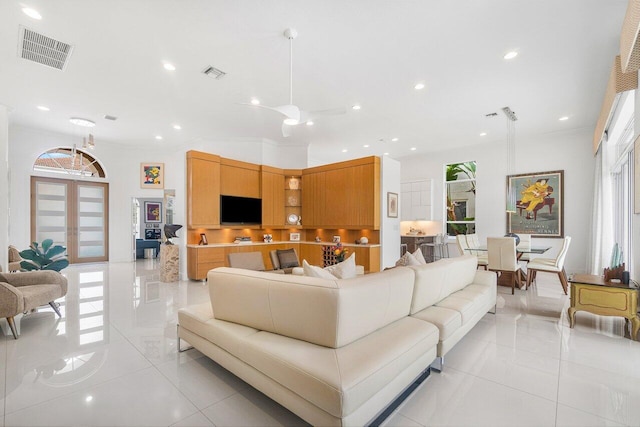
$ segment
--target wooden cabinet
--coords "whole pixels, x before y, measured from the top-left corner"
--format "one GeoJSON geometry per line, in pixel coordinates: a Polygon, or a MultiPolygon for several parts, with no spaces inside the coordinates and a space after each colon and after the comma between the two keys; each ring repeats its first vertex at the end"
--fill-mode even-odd
{"type": "Polygon", "coordinates": [[[229,159],[221,158],[220,177],[220,194],[225,195],[242,197],[257,198],[261,198],[260,179],[260,166],[255,164],[237,161],[229,159]]]}
{"type": "Polygon", "coordinates": [[[226,259],[224,248],[220,247],[200,247],[202,248],[187,247],[187,273],[189,278],[193,280],[202,280],[206,279],[208,271],[214,268],[225,266],[226,259]]]}
{"type": "Polygon", "coordinates": [[[285,175],[283,184],[285,197],[284,202],[284,210],[285,222],[288,227],[294,227],[300,224],[302,215],[302,182],[301,171],[288,171],[285,175]]]}
{"type": "Polygon", "coordinates": [[[303,172],[304,185],[302,214],[305,228],[313,227],[322,228],[373,229],[377,231],[380,227],[380,172],[379,157],[368,157],[355,160],[308,169],[303,172]]]}
{"type": "Polygon", "coordinates": [[[187,154],[187,228],[220,228],[220,157],[206,153],[194,151],[189,151],[187,154]]]}
{"type": "Polygon", "coordinates": [[[262,220],[262,228],[284,228],[286,215],[285,212],[285,191],[283,184],[284,177],[282,169],[273,168],[266,166],[262,166],[261,175],[262,220]]]}

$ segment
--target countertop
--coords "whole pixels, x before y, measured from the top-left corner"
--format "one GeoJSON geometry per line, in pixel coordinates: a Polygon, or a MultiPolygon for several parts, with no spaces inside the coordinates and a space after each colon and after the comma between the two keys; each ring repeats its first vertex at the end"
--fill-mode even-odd
{"type": "MultiPolygon", "coordinates": [[[[295,241],[274,241],[267,243],[260,241],[253,241],[250,243],[245,243],[241,244],[235,243],[209,243],[208,245],[188,244],[187,247],[192,248],[222,247],[253,246],[265,245],[286,244],[296,243],[297,244],[315,245],[322,246],[330,246],[335,245],[335,243],[329,242],[323,242],[295,241]]],[[[342,242],[343,247],[380,247],[380,244],[368,244],[360,245],[353,243],[348,243],[342,242]]]]}

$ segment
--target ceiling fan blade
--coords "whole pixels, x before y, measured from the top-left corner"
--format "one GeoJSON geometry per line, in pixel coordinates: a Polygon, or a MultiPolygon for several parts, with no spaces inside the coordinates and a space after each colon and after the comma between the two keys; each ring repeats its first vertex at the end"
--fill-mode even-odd
{"type": "Polygon", "coordinates": [[[283,122],[282,127],[282,133],[283,137],[288,137],[291,135],[292,131],[292,126],[290,125],[288,125],[283,122]]]}
{"type": "Polygon", "coordinates": [[[297,106],[293,105],[281,105],[283,106],[279,106],[271,108],[272,109],[279,112],[284,115],[288,118],[300,121],[300,110],[297,106]]]}

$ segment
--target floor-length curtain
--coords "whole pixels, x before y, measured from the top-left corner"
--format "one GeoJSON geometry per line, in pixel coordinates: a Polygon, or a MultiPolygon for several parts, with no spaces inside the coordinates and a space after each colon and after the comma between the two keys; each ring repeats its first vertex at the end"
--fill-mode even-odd
{"type": "Polygon", "coordinates": [[[587,267],[591,274],[602,275],[604,267],[609,267],[609,261],[614,242],[613,213],[613,186],[609,160],[610,156],[610,147],[606,140],[603,140],[597,153],[595,160],[594,186],[591,221],[589,250],[587,262],[587,267]]]}

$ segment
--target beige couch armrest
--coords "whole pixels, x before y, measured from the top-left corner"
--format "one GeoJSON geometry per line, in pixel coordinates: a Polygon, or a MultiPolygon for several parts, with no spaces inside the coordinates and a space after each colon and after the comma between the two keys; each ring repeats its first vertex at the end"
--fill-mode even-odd
{"type": "Polygon", "coordinates": [[[42,270],[40,271],[34,271],[14,273],[0,273],[0,281],[3,281],[15,287],[45,284],[58,284],[62,289],[64,296],[67,291],[67,280],[61,273],[50,270],[42,270]]]}
{"type": "Polygon", "coordinates": [[[0,282],[0,318],[11,317],[24,311],[24,299],[22,293],[16,288],[6,283],[0,282]]]}
{"type": "Polygon", "coordinates": [[[497,287],[497,275],[494,273],[496,272],[480,270],[476,272],[473,282],[474,284],[497,287]]]}

